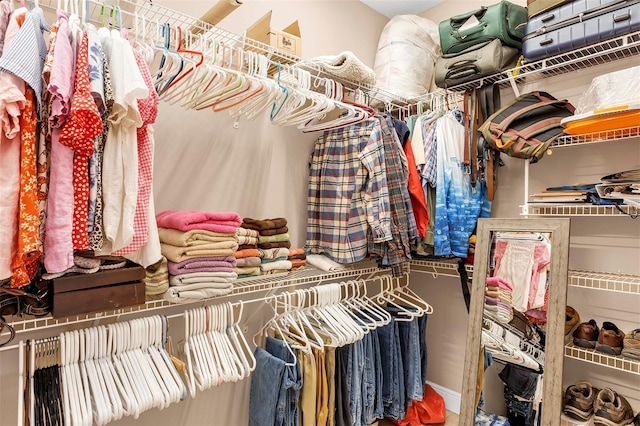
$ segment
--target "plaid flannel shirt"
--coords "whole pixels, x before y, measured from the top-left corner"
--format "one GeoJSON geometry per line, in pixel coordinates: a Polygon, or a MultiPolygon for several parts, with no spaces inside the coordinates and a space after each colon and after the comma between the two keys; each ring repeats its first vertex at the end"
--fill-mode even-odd
{"type": "MultiPolygon", "coordinates": [[[[386,179],[389,193],[391,212],[391,224],[392,240],[380,243],[369,241],[369,253],[379,258],[379,263],[384,266],[397,266],[411,259],[410,249],[411,243],[419,238],[408,191],[408,164],[390,117],[378,117],[381,123],[385,156],[386,179]]],[[[394,268],[394,276],[399,272],[399,268],[394,268]]]]}
{"type": "Polygon", "coordinates": [[[308,194],[308,217],[306,251],[313,254],[322,253],[339,263],[353,263],[365,258],[368,251],[367,243],[370,238],[375,242],[389,241],[392,237],[389,200],[385,167],[385,156],[381,123],[378,119],[370,119],[346,127],[325,131],[317,141],[311,155],[308,194]]]}

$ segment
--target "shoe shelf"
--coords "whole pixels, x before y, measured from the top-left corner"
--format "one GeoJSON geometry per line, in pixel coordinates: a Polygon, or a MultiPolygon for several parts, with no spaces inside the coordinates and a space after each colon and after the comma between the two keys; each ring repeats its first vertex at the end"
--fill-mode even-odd
{"type": "MultiPolygon", "coordinates": [[[[438,278],[439,276],[443,276],[459,278],[458,267],[458,259],[427,260],[417,259],[413,259],[410,263],[410,271],[424,273],[428,273],[432,274],[433,278],[438,278]]],[[[465,268],[469,277],[471,277],[473,273],[473,265],[467,264],[465,268]]]]}
{"type": "Polygon", "coordinates": [[[581,70],[585,68],[608,63],[627,58],[640,54],[640,31],[639,31],[581,48],[562,54],[534,62],[526,62],[521,66],[510,69],[482,78],[447,88],[447,91],[458,92],[474,89],[486,84],[509,84],[512,80],[516,83],[527,83],[549,77],[581,70]]]}
{"type": "Polygon", "coordinates": [[[595,272],[580,270],[569,270],[568,284],[572,286],[623,293],[640,295],[640,276],[632,275],[607,273],[605,272],[595,272]]]}
{"type": "Polygon", "coordinates": [[[621,355],[617,356],[610,355],[591,349],[579,347],[570,343],[565,346],[565,356],[571,358],[587,362],[638,375],[640,375],[640,361],[629,358],[621,355]]]}
{"type": "MultiPolygon", "coordinates": [[[[134,314],[140,314],[144,315],[180,313],[187,309],[213,303],[222,299],[264,291],[277,290],[293,286],[362,279],[369,280],[377,276],[390,274],[388,269],[380,269],[374,262],[364,261],[336,271],[327,272],[308,266],[304,269],[283,274],[277,274],[241,279],[234,282],[233,290],[228,294],[188,304],[177,304],[161,299],[152,299],[148,297],[145,304],[113,310],[55,319],[49,315],[42,317],[34,317],[26,315],[9,317],[7,322],[13,326],[17,333],[33,330],[41,330],[56,327],[107,319],[116,320],[119,316],[134,314]]],[[[251,298],[242,298],[244,302],[251,298]]],[[[409,270],[407,265],[405,272],[409,270]]]]}
{"type": "Polygon", "coordinates": [[[583,203],[562,204],[560,203],[528,203],[520,207],[523,209],[521,215],[528,216],[561,216],[565,217],[580,216],[605,217],[636,217],[640,212],[638,208],[634,206],[626,205],[614,206],[616,205],[595,205],[583,203]]]}
{"type": "Polygon", "coordinates": [[[623,128],[606,131],[574,135],[564,135],[555,140],[551,147],[554,148],[558,148],[582,145],[597,143],[608,142],[631,139],[635,139],[640,137],[640,126],[636,126],[623,128]]]}
{"type": "Polygon", "coordinates": [[[561,416],[560,426],[593,426],[594,424],[592,416],[588,420],[584,421],[580,421],[569,417],[563,414],[561,416]]]}

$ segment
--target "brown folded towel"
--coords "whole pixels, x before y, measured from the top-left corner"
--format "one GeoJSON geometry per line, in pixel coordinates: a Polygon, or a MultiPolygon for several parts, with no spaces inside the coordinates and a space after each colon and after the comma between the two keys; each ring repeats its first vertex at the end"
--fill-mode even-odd
{"type": "Polygon", "coordinates": [[[258,245],[256,244],[244,244],[238,246],[238,250],[251,249],[258,249],[258,245]]]}
{"type": "Polygon", "coordinates": [[[250,218],[244,218],[241,227],[249,229],[253,229],[261,232],[264,230],[281,228],[287,225],[287,218],[278,218],[259,220],[254,219],[250,218]]]}
{"type": "Polygon", "coordinates": [[[259,248],[266,249],[281,247],[283,247],[290,248],[291,244],[290,241],[283,241],[279,242],[267,242],[259,244],[259,248]]]}
{"type": "Polygon", "coordinates": [[[283,226],[278,228],[261,230],[259,232],[261,236],[269,236],[279,234],[283,234],[288,233],[288,228],[287,226],[283,226]]]}
{"type": "Polygon", "coordinates": [[[306,255],[303,253],[299,254],[290,255],[288,256],[288,260],[304,260],[306,259],[306,255]]]}

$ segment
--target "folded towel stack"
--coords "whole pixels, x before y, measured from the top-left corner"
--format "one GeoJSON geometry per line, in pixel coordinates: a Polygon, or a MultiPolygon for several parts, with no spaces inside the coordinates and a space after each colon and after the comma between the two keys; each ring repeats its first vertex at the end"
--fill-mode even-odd
{"type": "Polygon", "coordinates": [[[256,248],[246,248],[237,251],[234,255],[236,259],[236,267],[234,271],[237,273],[239,279],[253,277],[261,275],[260,264],[261,266],[260,251],[256,248]]]}
{"type": "Polygon", "coordinates": [[[289,250],[289,255],[287,259],[292,263],[292,270],[301,270],[305,268],[306,264],[306,255],[303,248],[293,248],[289,250]]]}
{"type": "Polygon", "coordinates": [[[169,286],[169,276],[167,259],[163,256],[161,260],[145,269],[145,294],[148,296],[159,296],[166,292],[169,286]]]}
{"type": "Polygon", "coordinates": [[[484,309],[492,313],[495,318],[501,323],[506,324],[510,322],[513,318],[512,297],[513,288],[511,284],[498,277],[489,277],[486,281],[485,298],[484,309]]]}
{"type": "Polygon", "coordinates": [[[236,233],[236,238],[239,246],[238,249],[258,249],[258,242],[259,232],[253,229],[245,228],[241,226],[236,233]]]}
{"type": "Polygon", "coordinates": [[[258,240],[259,256],[261,260],[260,269],[262,274],[270,274],[285,273],[291,270],[292,266],[288,258],[291,245],[288,230],[286,218],[276,218],[259,220],[250,218],[243,218],[242,228],[254,230],[259,233],[258,240]]]}
{"type": "Polygon", "coordinates": [[[229,293],[232,289],[232,282],[237,278],[235,253],[238,248],[237,232],[242,220],[236,212],[209,212],[193,211],[166,211],[157,215],[158,230],[162,253],[166,257],[169,276],[169,288],[164,295],[165,299],[177,303],[186,303],[229,293]]]}

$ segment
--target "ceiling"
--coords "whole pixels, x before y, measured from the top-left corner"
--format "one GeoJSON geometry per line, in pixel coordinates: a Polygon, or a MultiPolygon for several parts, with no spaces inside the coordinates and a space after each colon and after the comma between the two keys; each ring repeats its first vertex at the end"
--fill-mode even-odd
{"type": "Polygon", "coordinates": [[[404,14],[419,14],[430,8],[435,6],[438,4],[443,2],[445,0],[366,0],[361,0],[362,2],[390,19],[394,16],[404,14]]]}

